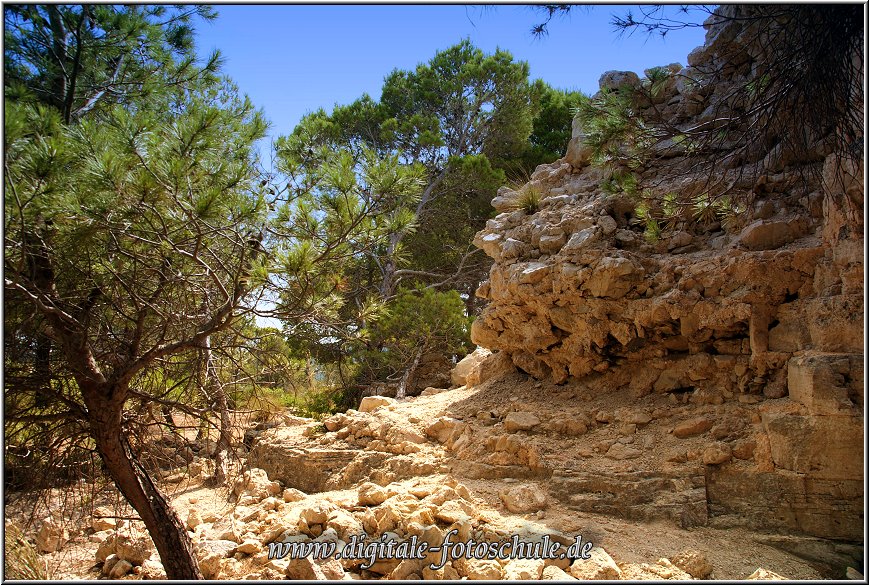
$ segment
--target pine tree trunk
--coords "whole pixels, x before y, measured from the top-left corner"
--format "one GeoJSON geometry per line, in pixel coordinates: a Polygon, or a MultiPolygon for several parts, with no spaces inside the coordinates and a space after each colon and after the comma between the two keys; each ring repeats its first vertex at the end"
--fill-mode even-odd
{"type": "Polygon", "coordinates": [[[228,456],[231,443],[231,421],[226,393],[219,379],[214,363],[211,345],[211,337],[207,336],[204,342],[205,382],[209,395],[213,395],[220,418],[219,434],[214,458],[215,462],[215,470],[209,482],[210,485],[223,485],[226,481],[228,469],[228,456]]]}
{"type": "Polygon", "coordinates": [[[397,399],[402,399],[406,397],[407,388],[413,381],[417,369],[423,353],[423,347],[419,347],[416,352],[414,359],[410,366],[405,372],[399,384],[396,396],[397,399]]]}
{"type": "Polygon", "coordinates": [[[121,417],[126,388],[119,388],[108,383],[101,384],[82,385],[82,393],[88,408],[88,415],[92,435],[105,466],[118,488],[142,519],[158,551],[168,578],[174,580],[203,579],[199,568],[190,537],[176,512],[147,474],[133,458],[122,430],[121,417]]]}

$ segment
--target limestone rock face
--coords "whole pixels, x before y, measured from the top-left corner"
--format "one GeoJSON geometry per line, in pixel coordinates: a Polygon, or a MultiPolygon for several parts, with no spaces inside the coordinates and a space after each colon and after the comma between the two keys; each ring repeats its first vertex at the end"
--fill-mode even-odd
{"type": "MultiPolygon", "coordinates": [[[[863,500],[859,486],[863,476],[863,227],[863,162],[817,153],[815,176],[801,174],[801,164],[777,149],[732,157],[727,152],[715,178],[730,186],[728,194],[745,208],[705,218],[701,204],[692,204],[692,212],[671,219],[658,241],[647,239],[635,199],[613,187],[613,171],[592,166],[587,134],[576,120],[565,158],[537,168],[526,186],[501,190],[493,204],[500,213],[473,240],[495,262],[476,294],[489,302],[472,326],[471,339],[531,377],[557,384],[573,383],[618,390],[637,400],[647,396],[668,395],[671,404],[758,406],[753,431],[727,427],[708,412],[687,412],[671,423],[672,437],[693,447],[671,457],[671,463],[694,461],[705,466],[709,515],[735,515],[751,526],[773,525],[824,537],[856,539],[863,500]],[[517,194],[533,187],[541,196],[538,210],[516,208],[517,194]],[[751,493],[740,484],[759,486],[751,493]]],[[[653,107],[677,127],[708,123],[730,91],[752,81],[752,68],[728,65],[758,50],[737,17],[708,19],[706,44],[689,54],[687,68],[675,63],[659,69],[669,75],[656,95],[638,99],[637,112],[653,107]],[[724,71],[714,85],[705,71],[724,71]]],[[[707,192],[710,177],[696,171],[700,162],[680,143],[659,144],[657,158],[635,170],[640,186],[691,198],[707,192]]],[[[591,451],[619,464],[641,463],[649,448],[626,431],[619,439],[600,440],[591,451]]],[[[600,92],[620,91],[647,83],[634,73],[610,71],[600,77],[600,92]]],[[[566,420],[541,423],[539,430],[565,432],[566,420]]],[[[719,9],[725,16],[738,17],[751,8],[727,5],[719,9]]],[[[537,428],[504,419],[514,433],[536,432],[537,428]]],[[[707,514],[686,512],[689,525],[707,514]]],[[[577,422],[572,437],[589,432],[577,422]]]]}

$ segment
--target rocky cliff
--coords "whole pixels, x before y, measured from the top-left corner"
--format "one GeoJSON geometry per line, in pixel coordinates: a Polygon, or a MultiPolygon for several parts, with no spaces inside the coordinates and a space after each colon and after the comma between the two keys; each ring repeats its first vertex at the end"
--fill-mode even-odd
{"type": "MultiPolygon", "coordinates": [[[[863,541],[863,167],[820,151],[815,162],[787,160],[777,149],[729,159],[714,175],[691,170],[702,166],[675,143],[636,173],[639,183],[693,201],[715,182],[727,185],[729,199],[742,202],[725,217],[675,216],[657,240],[648,237],[635,198],[611,191],[613,171],[590,164],[591,150],[582,127],[575,121],[572,141],[564,159],[537,168],[528,184],[517,190],[503,188],[492,204],[501,212],[476,236],[475,243],[495,260],[489,278],[476,293],[490,302],[471,330],[473,342],[495,351],[534,378],[629,397],[638,411],[666,396],[672,406],[684,404],[703,416],[687,434],[707,437],[711,450],[683,453],[679,465],[701,464],[708,518],[728,518],[727,522],[795,530],[819,536],[863,541]],[[527,205],[529,191],[540,197],[539,205],[527,205]]],[[[657,114],[686,129],[709,121],[728,91],[751,80],[752,71],[736,68],[712,85],[704,73],[736,53],[748,52],[736,22],[717,26],[708,21],[707,43],[688,55],[689,66],[668,65],[668,79],[651,102],[637,105],[640,116],[657,114]]],[[[608,72],[601,77],[601,93],[644,83],[634,72],[608,72]]],[[[634,472],[651,471],[674,454],[653,448],[637,454],[634,472]]]]}

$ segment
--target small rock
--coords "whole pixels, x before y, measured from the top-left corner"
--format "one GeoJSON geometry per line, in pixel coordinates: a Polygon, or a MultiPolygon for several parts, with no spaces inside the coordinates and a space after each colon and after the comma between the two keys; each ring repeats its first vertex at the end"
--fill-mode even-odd
{"type": "Polygon", "coordinates": [[[600,228],[603,234],[608,236],[616,232],[618,226],[616,220],[612,216],[608,215],[603,215],[597,219],[597,224],[600,228]]]}
{"type": "Polygon", "coordinates": [[[115,553],[115,542],[117,537],[117,533],[112,533],[100,543],[97,549],[95,557],[98,562],[103,562],[111,555],[115,553]]]}
{"type": "Polygon", "coordinates": [[[455,564],[469,580],[501,580],[503,576],[503,570],[500,564],[496,560],[463,559],[455,564]]]}
{"type": "Polygon", "coordinates": [[[141,565],[145,560],[149,558],[155,549],[152,541],[149,535],[138,533],[130,534],[119,534],[116,539],[115,544],[115,551],[118,557],[129,562],[133,565],[141,565]]]}
{"type": "Polygon", "coordinates": [[[575,577],[574,577],[555,565],[551,565],[544,567],[541,577],[542,580],[551,580],[562,581],[575,580],[575,577]]]}
{"type": "Polygon", "coordinates": [[[602,547],[594,547],[590,552],[590,558],[586,559],[578,559],[569,567],[568,571],[571,575],[580,580],[617,580],[622,578],[622,572],[608,553],[602,547]]]}
{"type": "Polygon", "coordinates": [[[186,525],[189,530],[193,530],[202,523],[202,520],[198,508],[191,508],[189,511],[187,520],[186,525]]]}
{"type": "Polygon", "coordinates": [[[707,417],[698,417],[679,424],[673,430],[673,434],[678,438],[686,438],[699,435],[705,432],[711,428],[713,423],[707,417]]]}
{"type": "Polygon", "coordinates": [[[292,488],[287,488],[283,490],[282,496],[283,501],[288,503],[295,502],[302,500],[306,498],[306,494],[298,489],[292,488]]]}
{"type": "Polygon", "coordinates": [[[504,418],[504,427],[506,431],[513,432],[523,430],[529,430],[540,424],[540,419],[532,413],[528,412],[511,412],[504,418]]]}
{"type": "Polygon", "coordinates": [[[147,559],[141,566],[140,574],[143,579],[154,580],[164,580],[167,578],[164,567],[161,562],[149,559],[147,559]]]}
{"type": "Polygon", "coordinates": [[[696,579],[705,579],[711,575],[713,568],[711,564],[701,552],[689,549],[673,557],[670,562],[696,579]]]}
{"type": "Polygon", "coordinates": [[[102,569],[103,574],[108,575],[110,574],[113,567],[121,560],[114,554],[110,554],[104,559],[102,569]]]}
{"type": "Polygon", "coordinates": [[[444,505],[438,509],[435,515],[437,519],[450,524],[469,520],[470,516],[465,511],[459,503],[455,501],[449,501],[444,503],[444,505]]]}
{"type": "Polygon", "coordinates": [[[732,452],[730,447],[728,444],[721,442],[716,442],[706,448],[703,453],[703,462],[707,465],[718,465],[730,461],[732,457],[732,452]]]}
{"type": "Polygon", "coordinates": [[[326,500],[318,500],[301,510],[299,517],[301,522],[303,522],[310,526],[317,524],[325,524],[327,521],[331,512],[337,507],[326,500]]]}
{"type": "Polygon", "coordinates": [[[633,447],[630,447],[620,442],[616,442],[606,451],[606,456],[618,460],[633,459],[641,457],[644,453],[642,451],[633,447]]]}
{"type": "Polygon", "coordinates": [[[864,576],[858,571],[852,567],[847,567],[846,572],[846,578],[850,580],[858,580],[865,581],[864,576]]]}
{"type": "Polygon", "coordinates": [[[504,580],[514,581],[525,580],[539,580],[543,573],[544,567],[544,561],[537,559],[515,559],[508,562],[504,567],[504,580]]]}
{"type": "Polygon", "coordinates": [[[109,577],[113,579],[118,579],[122,577],[128,573],[134,567],[131,563],[125,560],[121,559],[114,564],[109,573],[109,577]]]}
{"type": "Polygon", "coordinates": [[[108,507],[99,507],[94,509],[93,516],[92,527],[95,532],[98,532],[108,530],[113,530],[117,527],[117,523],[116,519],[110,516],[114,516],[113,512],[108,507]]]}
{"type": "Polygon", "coordinates": [[[523,513],[534,512],[543,509],[547,506],[547,498],[545,493],[539,487],[532,485],[525,484],[505,489],[499,494],[500,498],[510,512],[517,513],[523,513]]]}
{"type": "Polygon", "coordinates": [[[364,506],[375,506],[379,505],[389,498],[389,492],[384,488],[378,485],[371,483],[363,483],[358,489],[358,504],[364,506]]]}
{"type": "Polygon", "coordinates": [[[371,412],[377,408],[391,405],[396,403],[396,400],[392,398],[381,396],[367,396],[362,399],[358,410],[361,412],[371,412]]]}
{"type": "Polygon", "coordinates": [[[209,554],[199,559],[199,568],[205,578],[215,580],[220,579],[224,564],[224,557],[218,554],[209,554]]]}
{"type": "Polygon", "coordinates": [[[69,539],[69,533],[67,529],[51,518],[45,518],[36,538],[36,544],[39,552],[47,553],[60,551],[69,539]]]}
{"type": "Polygon", "coordinates": [[[759,568],[746,578],[746,580],[788,580],[777,573],[761,568],[759,568]]]}
{"type": "Polygon", "coordinates": [[[262,548],[261,544],[257,541],[252,539],[246,539],[235,549],[237,553],[241,553],[249,555],[259,552],[262,548]]]}

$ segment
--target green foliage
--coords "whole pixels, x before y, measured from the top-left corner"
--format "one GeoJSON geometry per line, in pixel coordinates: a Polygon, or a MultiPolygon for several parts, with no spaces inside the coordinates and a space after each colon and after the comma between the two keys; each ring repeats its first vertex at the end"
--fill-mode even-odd
{"type": "Polygon", "coordinates": [[[636,196],[638,193],[638,181],[634,172],[623,170],[615,170],[609,177],[600,183],[600,187],[603,192],[609,194],[616,194],[623,193],[630,196],[636,196]]]}
{"type": "Polygon", "coordinates": [[[664,90],[668,81],[674,75],[668,68],[659,66],[651,68],[646,71],[646,77],[641,83],[650,96],[656,98],[660,96],[664,90]]]}
{"type": "Polygon", "coordinates": [[[657,220],[653,218],[646,219],[646,226],[644,232],[644,236],[649,243],[654,243],[659,240],[661,236],[662,230],[657,220]]]}
{"type": "Polygon", "coordinates": [[[625,86],[616,91],[602,92],[596,97],[580,96],[574,112],[586,134],[586,142],[592,149],[592,162],[599,166],[609,166],[635,168],[642,164],[645,152],[651,142],[652,137],[649,129],[640,116],[635,106],[635,89],[625,86]]]}
{"type": "Polygon", "coordinates": [[[381,316],[366,326],[360,337],[360,343],[353,354],[359,365],[359,379],[367,381],[390,379],[404,371],[418,351],[423,354],[435,352],[447,355],[458,355],[466,353],[472,348],[469,335],[471,320],[465,313],[464,303],[456,291],[439,292],[428,288],[413,289],[401,288],[381,316]]]}
{"type": "Polygon", "coordinates": [[[531,215],[539,211],[542,198],[540,189],[530,185],[531,184],[527,184],[518,191],[519,197],[516,204],[515,209],[521,209],[527,214],[531,215]]]}
{"type": "Polygon", "coordinates": [[[14,523],[8,522],[5,527],[4,533],[5,549],[5,574],[9,579],[18,580],[43,580],[49,578],[47,565],[42,559],[32,544],[28,542],[21,530],[14,523]]]}
{"type": "Polygon", "coordinates": [[[52,106],[67,123],[118,104],[150,97],[171,88],[181,90],[193,80],[213,82],[220,60],[219,53],[213,53],[201,67],[196,64],[192,23],[196,17],[211,21],[217,14],[208,6],[180,6],[56,5],[10,5],[4,8],[4,87],[7,98],[33,100],[52,106]]]}

